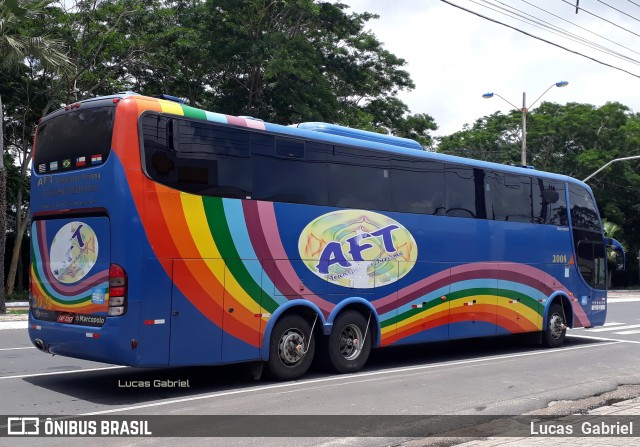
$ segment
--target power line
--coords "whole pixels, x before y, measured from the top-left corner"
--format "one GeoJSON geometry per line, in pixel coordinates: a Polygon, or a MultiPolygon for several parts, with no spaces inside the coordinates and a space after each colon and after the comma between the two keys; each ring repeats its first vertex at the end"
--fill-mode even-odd
{"type": "MultiPolygon", "coordinates": [[[[632,52],[640,55],[640,53],[634,50],[616,42],[606,37],[592,31],[582,26],[570,21],[565,19],[530,2],[526,0],[520,0],[523,2],[548,14],[581,29],[600,38],[610,42],[616,45],[632,52]]],[[[637,5],[640,7],[640,4],[637,5]]]]}
{"type": "Polygon", "coordinates": [[[635,1],[629,0],[628,1],[636,6],[640,7],[640,4],[633,2],[635,1]]]}
{"type": "Polygon", "coordinates": [[[525,31],[492,18],[486,16],[453,3],[447,0],[439,0],[449,5],[490,21],[512,29],[528,36],[557,47],[569,52],[586,58],[603,65],[626,73],[638,78],[640,78],[640,76],[627,70],[621,68],[604,62],[574,50],[572,50],[563,46],[540,37],[536,36],[525,31]]]}
{"type": "Polygon", "coordinates": [[[640,35],[611,21],[591,12],[581,7],[574,5],[568,1],[566,0],[562,0],[563,2],[568,4],[572,6],[572,8],[575,7],[580,10],[584,11],[585,13],[589,14],[617,27],[634,35],[640,37],[640,35]]]}
{"type": "MultiPolygon", "coordinates": [[[[534,16],[526,12],[497,0],[493,1],[506,7],[502,7],[489,2],[491,0],[479,0],[483,2],[507,12],[503,12],[485,5],[481,5],[475,0],[468,0],[471,2],[496,12],[507,16],[516,20],[523,21],[531,26],[542,29],[575,42],[593,49],[627,61],[640,66],[640,61],[606,47],[602,45],[571,32],[549,22],[534,16]],[[511,9],[518,12],[518,14],[508,10],[511,9]]],[[[635,53],[640,54],[640,53],[630,50],[635,53]]]]}
{"type": "Polygon", "coordinates": [[[610,8],[639,22],[640,22],[640,20],[637,18],[621,10],[616,8],[601,0],[596,0],[599,2],[610,8]]]}

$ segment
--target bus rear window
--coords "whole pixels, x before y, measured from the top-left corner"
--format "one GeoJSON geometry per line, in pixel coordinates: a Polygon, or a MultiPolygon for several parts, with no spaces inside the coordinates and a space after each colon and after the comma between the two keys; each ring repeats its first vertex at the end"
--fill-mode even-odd
{"type": "Polygon", "coordinates": [[[110,151],[115,110],[114,106],[108,107],[92,107],[66,112],[43,122],[38,127],[36,141],[36,148],[34,162],[34,171],[39,174],[63,172],[99,165],[105,162],[110,151]]]}

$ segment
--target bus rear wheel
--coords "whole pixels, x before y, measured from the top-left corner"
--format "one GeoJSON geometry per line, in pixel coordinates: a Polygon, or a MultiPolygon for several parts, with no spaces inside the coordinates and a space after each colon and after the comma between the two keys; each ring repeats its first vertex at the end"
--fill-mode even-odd
{"type": "Polygon", "coordinates": [[[552,348],[558,347],[562,345],[566,334],[566,322],[564,312],[562,306],[557,303],[553,303],[549,309],[546,328],[544,329],[542,339],[545,346],[552,348]]]}
{"type": "Polygon", "coordinates": [[[303,376],[308,370],[312,362],[315,351],[315,339],[311,333],[311,326],[307,320],[299,315],[292,314],[282,317],[275,325],[271,335],[269,349],[269,359],[266,364],[269,376],[278,380],[294,380],[303,376]]]}
{"type": "Polygon", "coordinates": [[[350,310],[338,316],[333,324],[332,331],[328,338],[326,350],[325,354],[327,366],[339,373],[351,373],[359,371],[365,364],[368,359],[371,348],[371,332],[369,327],[369,322],[358,312],[350,310]]]}

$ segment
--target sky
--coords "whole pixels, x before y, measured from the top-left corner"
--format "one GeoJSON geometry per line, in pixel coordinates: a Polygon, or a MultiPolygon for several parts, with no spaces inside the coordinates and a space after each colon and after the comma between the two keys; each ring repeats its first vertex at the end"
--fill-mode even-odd
{"type": "Polygon", "coordinates": [[[640,112],[640,0],[579,0],[580,11],[576,14],[576,0],[447,0],[452,3],[505,23],[552,42],[633,73],[628,74],[548,44],[450,5],[440,0],[341,0],[354,12],[372,12],[381,17],[368,22],[368,27],[389,51],[408,62],[405,67],[415,84],[415,90],[400,93],[399,97],[409,106],[411,114],[426,113],[434,118],[439,128],[433,135],[447,135],[462,129],[465,124],[472,125],[477,119],[499,111],[506,114],[514,107],[496,96],[484,100],[483,93],[494,92],[520,109],[525,91],[528,107],[549,87],[559,81],[568,81],[569,85],[562,88],[552,87],[533,108],[543,101],[559,103],[578,102],[600,106],[612,100],[628,106],[633,112],[640,112]],[[538,28],[529,22],[513,18],[515,14],[537,20],[538,28]],[[557,26],[555,35],[544,27],[545,22],[557,26]],[[589,41],[587,46],[566,38],[568,32],[579,42],[589,41]],[[501,14],[499,8],[507,8],[511,15],[501,14]]]}

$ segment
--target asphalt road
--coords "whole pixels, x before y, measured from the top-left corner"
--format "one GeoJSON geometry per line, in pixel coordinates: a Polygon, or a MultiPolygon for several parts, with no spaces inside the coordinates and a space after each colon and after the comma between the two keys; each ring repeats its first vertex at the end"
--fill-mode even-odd
{"type": "MultiPolygon", "coordinates": [[[[579,399],[612,390],[623,384],[640,384],[640,301],[610,303],[606,327],[571,330],[563,347],[554,350],[544,349],[524,338],[516,337],[480,339],[375,350],[366,368],[355,375],[330,375],[317,371],[296,382],[283,383],[251,380],[249,368],[241,366],[159,369],[140,369],[120,367],[43,354],[31,347],[25,329],[0,330],[0,414],[9,415],[282,415],[476,415],[519,414],[545,407],[552,401],[579,399]],[[135,388],[130,385],[142,381],[188,381],[188,387],[159,387],[135,388]]],[[[378,446],[399,444],[410,438],[271,438],[218,438],[213,442],[196,438],[187,438],[179,442],[183,445],[265,446],[340,445],[378,446]]],[[[170,438],[156,439],[135,439],[93,438],[91,445],[173,445],[176,441],[170,438]]],[[[65,438],[39,440],[12,440],[12,445],[82,445],[87,441],[65,438]]]]}

